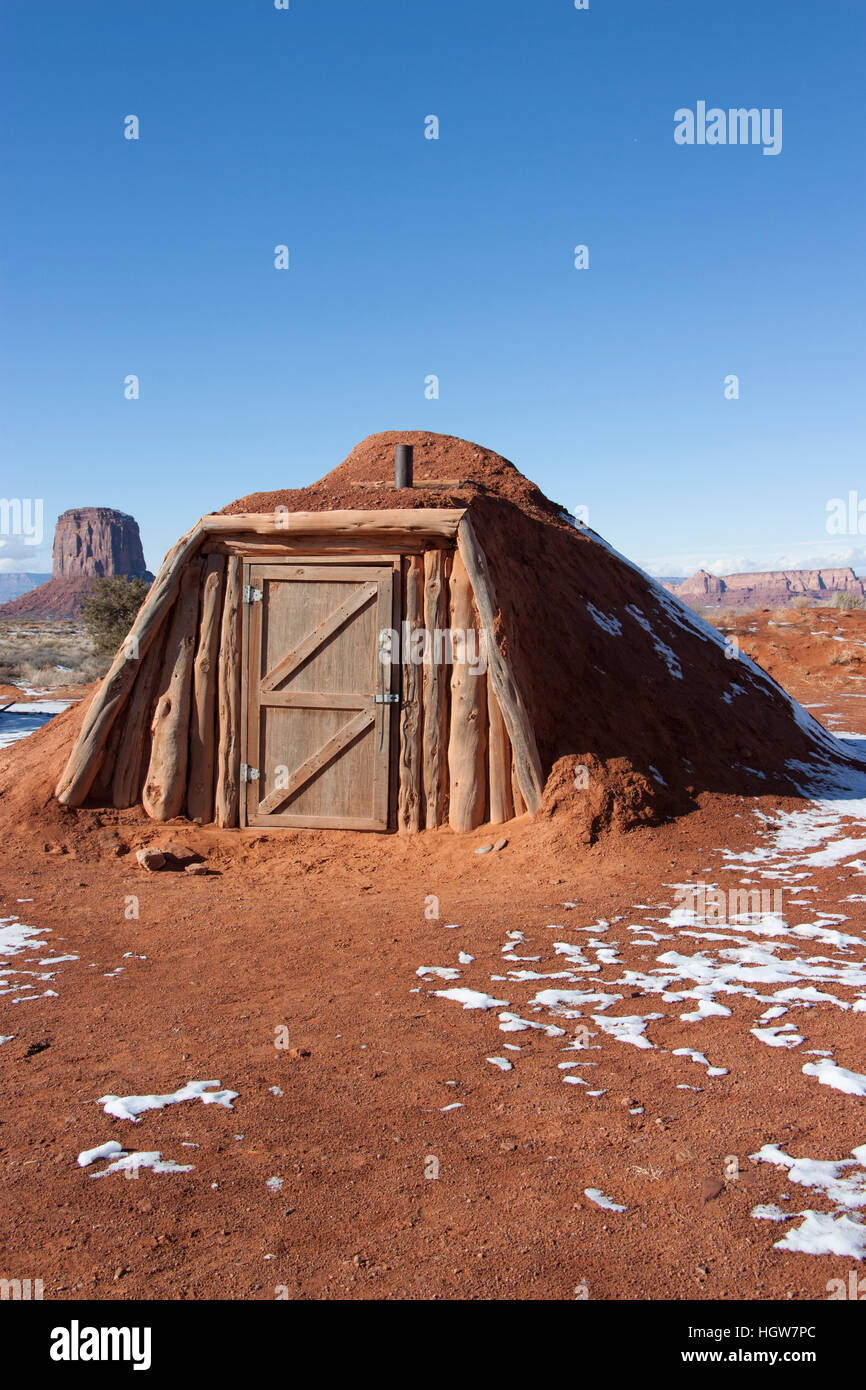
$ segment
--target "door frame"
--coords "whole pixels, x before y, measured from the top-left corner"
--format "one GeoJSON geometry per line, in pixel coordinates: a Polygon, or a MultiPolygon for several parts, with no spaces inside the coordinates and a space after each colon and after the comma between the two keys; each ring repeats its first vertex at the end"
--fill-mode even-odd
{"type": "MultiPolygon", "coordinates": [[[[396,829],[396,807],[399,753],[400,707],[398,703],[382,707],[388,730],[388,749],[387,805],[384,825],[373,819],[359,818],[348,823],[344,818],[320,817],[311,825],[308,818],[287,813],[270,817],[259,817],[250,811],[248,803],[251,789],[256,783],[240,784],[239,823],[243,828],[324,830],[335,829],[389,833],[396,829]]],[[[391,628],[400,634],[402,556],[398,554],[352,554],[328,552],[305,554],[247,555],[242,558],[242,585],[250,586],[253,568],[331,567],[354,570],[387,568],[392,571],[391,628]]],[[[254,651],[261,651],[261,629],[262,609],[260,604],[243,602],[242,607],[241,660],[241,763],[257,766],[260,731],[258,692],[255,699],[251,698],[251,662],[254,651]]],[[[400,693],[399,641],[396,662],[392,660],[385,682],[386,693],[400,693]]]]}

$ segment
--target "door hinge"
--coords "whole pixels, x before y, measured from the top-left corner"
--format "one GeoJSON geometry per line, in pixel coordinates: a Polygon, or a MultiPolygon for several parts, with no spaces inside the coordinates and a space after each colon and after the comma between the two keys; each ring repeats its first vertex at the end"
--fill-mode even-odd
{"type": "Polygon", "coordinates": [[[243,603],[249,604],[261,602],[263,597],[263,591],[248,584],[243,586],[243,603]]]}
{"type": "Polygon", "coordinates": [[[259,769],[252,767],[242,762],[240,770],[240,777],[241,783],[246,783],[258,781],[260,777],[259,769]]]}
{"type": "Polygon", "coordinates": [[[400,697],[399,693],[387,693],[385,694],[376,694],[374,697],[374,702],[378,704],[395,704],[400,702],[400,697]]]}

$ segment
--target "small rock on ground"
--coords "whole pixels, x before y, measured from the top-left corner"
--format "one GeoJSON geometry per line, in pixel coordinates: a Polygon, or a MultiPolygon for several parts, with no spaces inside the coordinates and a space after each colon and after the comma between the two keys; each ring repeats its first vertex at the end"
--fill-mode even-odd
{"type": "Polygon", "coordinates": [[[165,863],[165,856],[160,850],[152,848],[143,848],[136,851],[136,858],[140,866],[149,871],[155,871],[164,867],[165,863]]]}

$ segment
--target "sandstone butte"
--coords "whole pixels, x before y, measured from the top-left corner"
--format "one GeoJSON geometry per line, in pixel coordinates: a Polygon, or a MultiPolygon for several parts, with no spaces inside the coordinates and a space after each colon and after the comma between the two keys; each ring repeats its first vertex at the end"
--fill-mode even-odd
{"type": "Polygon", "coordinates": [[[110,508],[87,507],[70,509],[58,518],[54,536],[52,575],[50,579],[0,607],[0,619],[68,619],[77,618],[96,578],[118,575],[141,578],[152,583],[153,576],[146,568],[138,524],[132,516],[110,508]]]}

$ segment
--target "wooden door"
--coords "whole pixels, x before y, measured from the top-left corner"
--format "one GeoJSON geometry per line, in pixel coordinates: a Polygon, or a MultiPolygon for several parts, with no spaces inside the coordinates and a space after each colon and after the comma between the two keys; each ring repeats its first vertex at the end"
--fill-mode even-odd
{"type": "Polygon", "coordinates": [[[399,625],[394,604],[394,570],[392,565],[288,563],[246,564],[246,740],[242,758],[247,779],[240,792],[245,825],[388,830],[395,704],[381,699],[391,694],[394,664],[379,661],[380,635],[399,625]]]}

